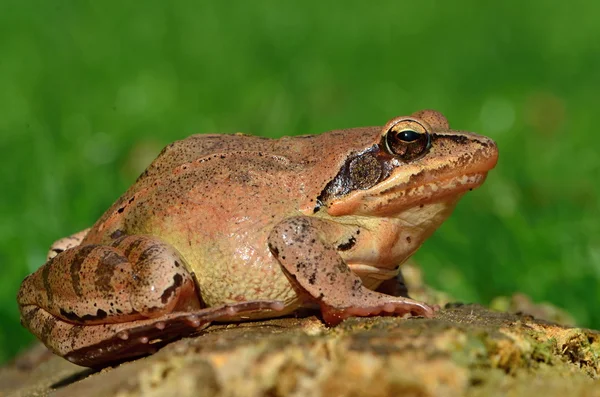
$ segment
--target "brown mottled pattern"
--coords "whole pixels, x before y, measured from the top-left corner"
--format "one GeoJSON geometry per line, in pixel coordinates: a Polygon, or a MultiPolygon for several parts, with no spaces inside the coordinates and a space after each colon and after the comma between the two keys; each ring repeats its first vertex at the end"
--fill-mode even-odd
{"type": "Polygon", "coordinates": [[[93,250],[100,246],[97,245],[87,245],[80,248],[77,253],[70,266],[71,285],[76,295],[82,297],[82,289],[80,283],[80,273],[81,267],[83,263],[93,250]]]}
{"type": "Polygon", "coordinates": [[[130,237],[126,240],[123,240],[122,244],[126,245],[126,247],[124,251],[124,256],[128,258],[131,254],[133,252],[145,241],[141,239],[134,239],[130,237]]]}
{"type": "Polygon", "coordinates": [[[41,270],[41,276],[45,292],[47,297],[47,303],[52,306],[54,298],[53,293],[54,287],[49,281],[54,261],[52,258],[51,260],[46,263],[41,270]]]}
{"type": "MultiPolygon", "coordinates": [[[[397,314],[415,314],[429,316],[433,314],[433,310],[425,304],[401,297],[391,297],[365,288],[357,275],[349,271],[347,266],[334,248],[325,242],[319,231],[319,223],[324,222],[318,219],[303,217],[294,217],[286,220],[277,225],[273,230],[269,240],[272,252],[277,252],[279,261],[301,286],[314,297],[318,298],[322,308],[329,307],[336,310],[336,314],[342,319],[345,313],[357,314],[362,311],[370,313],[378,313],[384,311],[384,307],[391,306],[389,311],[393,311],[397,314]],[[332,277],[330,273],[336,273],[338,277],[332,277]],[[313,255],[306,254],[314,251],[313,255]]],[[[326,321],[331,322],[336,321],[325,317],[326,321]]]]}
{"type": "Polygon", "coordinates": [[[128,262],[125,257],[111,250],[105,250],[99,260],[99,264],[97,267],[95,274],[95,279],[94,283],[98,290],[105,293],[105,296],[113,292],[113,288],[111,281],[116,268],[119,265],[128,262]]]}
{"type": "Polygon", "coordinates": [[[52,316],[48,316],[43,323],[43,326],[40,333],[40,338],[43,343],[47,344],[49,338],[52,332],[53,331],[58,320],[57,318],[52,316]]]}
{"type": "Polygon", "coordinates": [[[24,327],[29,327],[33,318],[35,318],[38,313],[41,309],[42,308],[37,307],[31,307],[30,305],[29,310],[23,311],[22,309],[21,314],[21,319],[22,325],[26,326],[24,327]]]}
{"type": "Polygon", "coordinates": [[[183,277],[179,274],[175,274],[173,277],[173,284],[167,288],[166,288],[161,296],[161,301],[163,304],[167,303],[170,297],[175,295],[178,288],[182,285],[183,281],[183,277]]]}
{"type": "Polygon", "coordinates": [[[149,247],[145,248],[137,258],[138,263],[139,262],[143,262],[156,256],[162,252],[163,251],[161,246],[155,245],[150,245],[149,247]]]}

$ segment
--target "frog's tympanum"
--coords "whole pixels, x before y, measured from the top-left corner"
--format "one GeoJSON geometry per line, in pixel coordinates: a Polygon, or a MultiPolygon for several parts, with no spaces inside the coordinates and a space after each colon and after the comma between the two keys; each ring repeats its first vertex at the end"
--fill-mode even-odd
{"type": "Polygon", "coordinates": [[[91,228],[54,243],[46,264],[24,280],[17,296],[23,324],[57,354],[79,365],[98,367],[152,353],[167,342],[199,331],[213,321],[228,322],[284,316],[303,306],[319,309],[325,322],[333,326],[349,316],[399,315],[432,317],[435,310],[428,305],[397,294],[388,295],[389,285],[399,274],[399,265],[415,252],[427,237],[448,217],[462,194],[480,185],[497,161],[497,145],[487,137],[451,129],[442,114],[428,110],[390,120],[385,126],[337,130],[317,135],[269,139],[245,135],[195,135],[168,145],[136,181],[91,228]]]}

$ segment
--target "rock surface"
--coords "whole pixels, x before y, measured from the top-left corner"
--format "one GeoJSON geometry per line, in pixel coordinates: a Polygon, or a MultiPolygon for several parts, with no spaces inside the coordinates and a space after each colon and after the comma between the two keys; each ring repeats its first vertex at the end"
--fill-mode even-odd
{"type": "Polygon", "coordinates": [[[456,396],[529,395],[562,396],[567,395],[600,396],[600,333],[586,329],[569,328],[532,318],[492,311],[476,305],[447,305],[434,319],[385,317],[350,319],[334,328],[326,328],[318,317],[286,318],[233,325],[215,325],[200,335],[170,344],[154,355],[97,372],[73,365],[62,359],[45,353],[41,347],[0,370],[0,395],[17,396],[58,395],[115,396],[225,396],[229,395],[260,396],[339,396],[456,396]]]}
{"type": "MultiPolygon", "coordinates": [[[[549,321],[571,324],[570,316],[547,304],[534,304],[521,294],[510,298],[497,299],[493,306],[504,311],[493,311],[477,305],[447,304],[433,319],[385,317],[349,319],[330,329],[316,316],[212,326],[197,336],[171,343],[152,356],[98,371],[76,366],[50,353],[40,343],[0,370],[0,396],[211,396],[506,396],[600,396],[600,332],[560,325],[549,321]],[[535,314],[538,319],[526,314],[507,314],[505,310],[535,314]]],[[[451,298],[424,285],[418,267],[405,263],[403,272],[406,283],[414,298],[443,306],[451,298]]]]}

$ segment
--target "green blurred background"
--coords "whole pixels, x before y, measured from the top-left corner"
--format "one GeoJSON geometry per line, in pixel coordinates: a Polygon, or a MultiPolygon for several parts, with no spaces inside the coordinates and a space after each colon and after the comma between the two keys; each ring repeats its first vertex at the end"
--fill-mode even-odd
{"type": "Polygon", "coordinates": [[[455,128],[480,132],[496,139],[500,148],[501,160],[482,188],[464,197],[454,215],[416,255],[429,283],[465,301],[488,303],[494,296],[524,292],[537,301],[547,300],[565,308],[584,326],[600,328],[600,243],[598,138],[593,122],[598,113],[600,78],[600,4],[580,1],[406,1],[284,2],[108,1],[31,1],[3,0],[0,5],[0,149],[2,158],[0,208],[0,324],[0,362],[8,359],[33,339],[20,325],[15,296],[21,279],[43,263],[48,246],[56,239],[89,226],[128,186],[165,144],[193,133],[241,131],[270,136],[316,133],[331,129],[382,124],[392,117],[431,107],[444,113],[455,128]]]}

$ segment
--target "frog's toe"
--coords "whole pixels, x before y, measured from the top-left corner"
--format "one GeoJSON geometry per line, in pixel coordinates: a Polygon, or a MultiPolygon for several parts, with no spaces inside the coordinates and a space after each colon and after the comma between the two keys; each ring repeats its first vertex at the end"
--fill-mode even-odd
{"type": "Polygon", "coordinates": [[[403,318],[414,317],[423,317],[430,318],[435,314],[436,308],[423,303],[409,299],[395,299],[371,304],[366,302],[358,302],[351,306],[341,308],[337,308],[321,303],[321,311],[324,321],[330,325],[336,325],[348,317],[362,317],[384,315],[395,315],[403,318]]]}

